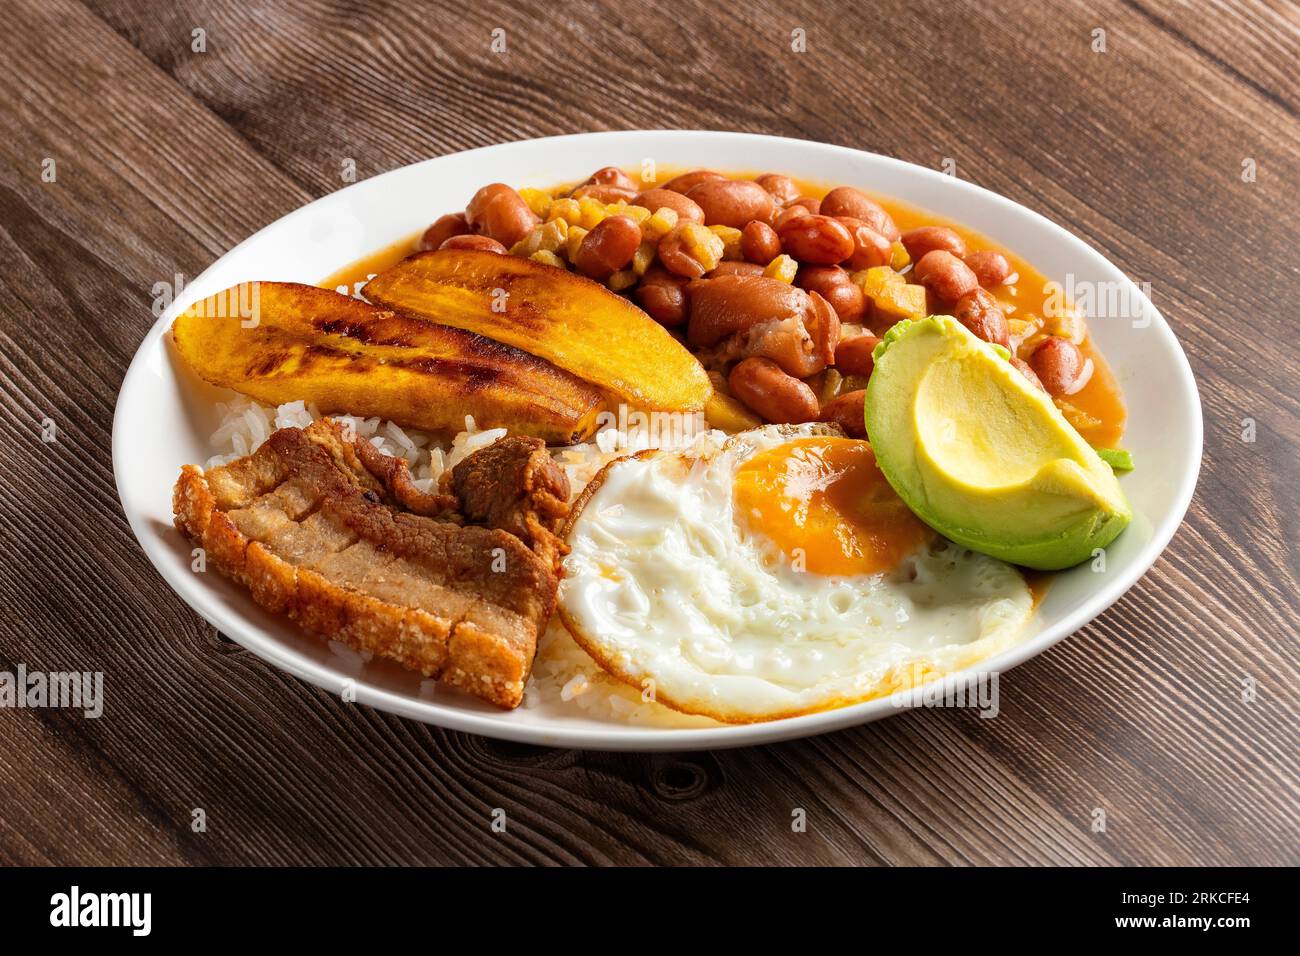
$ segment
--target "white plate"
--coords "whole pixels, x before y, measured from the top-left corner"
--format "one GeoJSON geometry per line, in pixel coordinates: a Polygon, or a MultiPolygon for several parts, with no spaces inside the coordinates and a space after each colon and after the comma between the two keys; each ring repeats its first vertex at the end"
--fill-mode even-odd
{"type": "Polygon", "coordinates": [[[118,399],[113,430],[114,471],[123,508],[141,545],[170,586],[192,607],[227,636],[277,666],[336,693],[353,680],[358,702],[444,727],[539,745],[619,750],[684,750],[738,746],[801,737],[863,723],[898,711],[888,698],[783,721],[702,729],[659,729],[593,719],[560,706],[524,708],[508,713],[450,691],[421,698],[418,677],[389,664],[371,663],[356,673],[320,639],[302,635],[287,621],[257,609],[244,591],[215,573],[192,573],[189,545],[172,526],[171,489],[182,463],[206,461],[219,392],[200,382],[177,361],[165,332],[176,313],[195,300],[241,281],[257,279],[314,283],[342,266],[422,228],[443,212],[461,208],[479,186],[497,180],[520,186],[578,179],[600,166],[639,167],[645,159],[667,166],[779,171],[816,181],[862,186],[966,224],[1021,255],[1052,280],[1118,284],[1136,303],[1138,319],[1093,319],[1090,330],[1123,384],[1130,415],[1125,445],[1134,452],[1138,469],[1121,480],[1135,510],[1134,522],[1109,550],[1104,574],[1085,565],[1056,577],[1022,645],[982,664],[981,671],[1003,671],[1041,652],[1103,612],[1149,568],[1173,535],[1188,506],[1199,470],[1202,436],[1200,403],[1190,368],[1171,331],[1152,304],[1118,269],[1066,230],[1006,199],[956,178],[878,155],[810,142],[738,133],[642,131],[582,134],[500,145],[428,160],[347,187],[290,214],[241,243],[190,284],[148,333],[129,368],[118,399]]]}

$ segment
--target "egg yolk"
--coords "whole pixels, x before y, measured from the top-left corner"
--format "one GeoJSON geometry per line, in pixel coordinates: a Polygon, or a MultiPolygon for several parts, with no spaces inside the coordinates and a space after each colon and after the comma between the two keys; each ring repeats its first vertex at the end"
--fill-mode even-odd
{"type": "Polygon", "coordinates": [[[867,441],[834,437],[808,437],[757,454],[740,466],[735,473],[733,493],[738,519],[775,544],[797,569],[828,576],[871,574],[890,570],[934,535],[901,501],[880,471],[867,441]]]}

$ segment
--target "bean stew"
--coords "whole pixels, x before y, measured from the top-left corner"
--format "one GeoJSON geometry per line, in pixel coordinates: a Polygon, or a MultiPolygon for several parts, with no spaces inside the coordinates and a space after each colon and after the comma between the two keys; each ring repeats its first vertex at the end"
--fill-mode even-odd
{"type": "Polygon", "coordinates": [[[861,437],[863,393],[872,370],[871,349],[892,324],[900,320],[935,313],[951,314],[978,337],[1010,349],[1013,364],[1030,382],[1048,392],[1071,424],[1095,447],[1117,447],[1127,418],[1118,383],[1090,338],[1084,317],[1069,304],[1062,308],[1047,279],[1021,258],[964,226],[851,186],[824,186],[774,172],[745,175],[708,170],[664,170],[650,183],[614,167],[604,167],[582,182],[551,188],[515,188],[497,182],[480,188],[463,211],[443,214],[424,231],[338,270],[320,284],[355,294],[367,279],[417,251],[439,248],[477,249],[524,257],[576,272],[627,297],[686,344],[709,372],[718,401],[709,410],[711,424],[733,431],[768,422],[834,421],[861,437]]]}

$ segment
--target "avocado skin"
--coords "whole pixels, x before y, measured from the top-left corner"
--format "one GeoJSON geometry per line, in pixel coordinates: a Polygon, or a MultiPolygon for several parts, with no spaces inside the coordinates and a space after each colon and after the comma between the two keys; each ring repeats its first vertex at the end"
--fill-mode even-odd
{"type": "MultiPolygon", "coordinates": [[[[1090,509],[1069,525],[1034,534],[1031,514],[1015,529],[972,528],[947,519],[940,503],[927,494],[915,465],[915,435],[906,428],[900,436],[887,422],[888,403],[904,397],[910,402],[915,393],[915,380],[907,383],[894,382],[897,363],[889,361],[888,354],[911,338],[936,329],[946,335],[971,334],[948,316],[935,316],[896,323],[872,353],[876,366],[868,385],[863,418],[881,471],[902,500],[924,522],[941,535],[968,548],[1023,567],[1046,571],[1063,570],[1092,558],[1097,550],[1108,547],[1129,524],[1132,514],[1120,490],[1120,510],[1090,509]]],[[[988,346],[1004,361],[1006,351],[996,346],[988,346]]]]}
{"type": "Polygon", "coordinates": [[[963,546],[1013,564],[1036,570],[1052,571],[1070,568],[1093,557],[1094,551],[1108,547],[1129,524],[1131,516],[1125,513],[1095,511],[1086,519],[1070,527],[1066,533],[1037,539],[1014,542],[994,540],[978,530],[959,527],[947,523],[905,492],[905,485],[896,483],[883,459],[877,453],[877,463],[899,496],[921,520],[941,535],[963,546]]]}
{"type": "Polygon", "coordinates": [[[1099,457],[1109,465],[1115,473],[1133,471],[1135,466],[1130,451],[1123,449],[1096,448],[1099,457]]]}

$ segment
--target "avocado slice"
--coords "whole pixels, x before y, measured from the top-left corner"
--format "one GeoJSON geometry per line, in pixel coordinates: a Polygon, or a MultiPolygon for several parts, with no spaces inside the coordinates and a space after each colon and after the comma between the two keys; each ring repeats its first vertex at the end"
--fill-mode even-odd
{"type": "Polygon", "coordinates": [[[978,339],[951,316],[931,316],[895,324],[874,351],[875,364],[865,399],[865,423],[880,469],[905,503],[939,534],[972,549],[1028,568],[1052,570],[1074,566],[1109,544],[1129,523],[1132,511],[1111,469],[1064,418],[1049,396],[1028,382],[1007,360],[1006,350],[978,339]]]}

